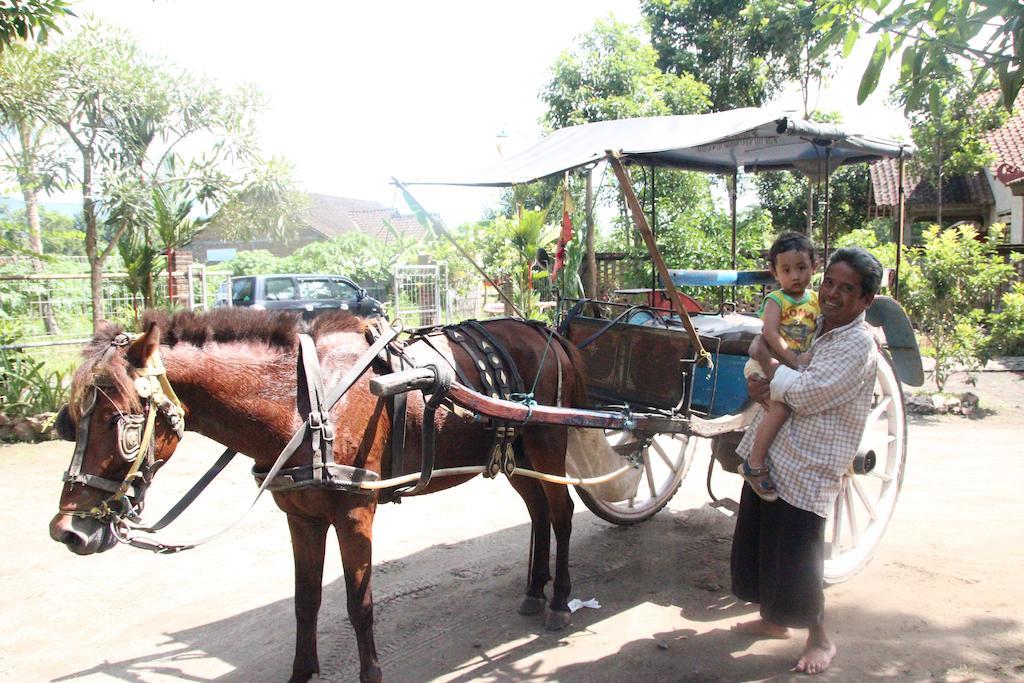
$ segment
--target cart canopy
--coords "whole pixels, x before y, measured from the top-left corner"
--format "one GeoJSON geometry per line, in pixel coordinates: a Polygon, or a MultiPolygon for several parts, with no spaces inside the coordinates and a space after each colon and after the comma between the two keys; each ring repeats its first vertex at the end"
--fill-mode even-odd
{"type": "Polygon", "coordinates": [[[500,187],[525,183],[600,161],[610,154],[619,154],[628,163],[728,174],[740,169],[750,172],[770,170],[797,170],[814,178],[820,178],[842,165],[910,155],[914,149],[911,143],[854,132],[849,127],[811,122],[782,111],[759,108],[746,108],[708,114],[622,119],[585,124],[560,129],[524,151],[478,172],[455,178],[408,180],[406,184],[459,185],[500,187]]]}

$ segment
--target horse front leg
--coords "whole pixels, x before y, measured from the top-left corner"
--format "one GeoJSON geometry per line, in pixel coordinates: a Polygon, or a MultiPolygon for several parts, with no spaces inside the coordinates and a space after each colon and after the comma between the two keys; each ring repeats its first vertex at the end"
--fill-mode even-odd
{"type": "MultiPolygon", "coordinates": [[[[571,581],[569,569],[569,553],[573,510],[574,506],[567,487],[561,484],[543,482],[541,486],[547,503],[547,510],[554,533],[556,545],[553,593],[546,621],[547,630],[558,630],[568,625],[571,615],[568,605],[571,589],[571,581]]],[[[565,475],[565,457],[567,434],[563,428],[540,427],[523,433],[523,444],[531,462],[537,470],[559,475],[565,475]]]]}
{"type": "Polygon", "coordinates": [[[518,610],[521,615],[534,615],[542,613],[546,604],[545,587],[550,580],[550,536],[551,526],[547,502],[543,489],[536,480],[523,477],[513,477],[510,481],[517,492],[526,504],[531,518],[531,540],[526,592],[518,610]]]}
{"type": "Polygon", "coordinates": [[[328,523],[307,519],[295,514],[288,514],[287,519],[292,542],[295,578],[294,606],[296,619],[296,646],[290,683],[304,683],[320,671],[317,650],[317,628],[318,614],[321,603],[323,570],[328,523]]]}
{"type": "Polygon", "coordinates": [[[556,544],[555,563],[555,572],[550,610],[546,620],[547,630],[560,630],[569,624],[571,614],[568,604],[572,586],[569,569],[569,554],[573,512],[574,506],[566,485],[544,483],[543,487],[548,501],[556,544]]]}
{"type": "Polygon", "coordinates": [[[347,610],[355,633],[360,661],[360,682],[365,683],[379,683],[382,679],[382,671],[378,660],[373,633],[374,614],[371,584],[372,562],[372,527],[375,505],[364,503],[347,509],[343,515],[334,522],[341,552],[347,595],[347,610]]]}

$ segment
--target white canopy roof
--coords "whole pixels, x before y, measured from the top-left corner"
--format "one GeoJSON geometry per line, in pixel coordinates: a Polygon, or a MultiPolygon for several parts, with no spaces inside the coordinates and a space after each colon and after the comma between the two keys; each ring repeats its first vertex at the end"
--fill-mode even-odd
{"type": "Polygon", "coordinates": [[[846,127],[811,122],[777,110],[746,108],[710,114],[637,118],[597,122],[560,129],[528,149],[489,168],[462,177],[410,180],[407,184],[503,186],[525,183],[599,161],[611,153],[619,153],[627,162],[728,174],[738,169],[749,171],[794,169],[816,178],[824,172],[827,158],[829,173],[840,165],[866,162],[903,155],[908,157],[914,148],[910,143],[856,133],[846,127]]]}

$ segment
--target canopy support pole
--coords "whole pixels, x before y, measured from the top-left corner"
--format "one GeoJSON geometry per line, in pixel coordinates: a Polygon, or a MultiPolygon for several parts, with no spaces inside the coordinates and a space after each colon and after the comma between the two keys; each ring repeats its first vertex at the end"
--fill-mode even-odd
{"type": "Polygon", "coordinates": [[[830,240],[830,228],[831,206],[830,189],[831,169],[830,165],[831,151],[831,147],[827,147],[825,151],[825,214],[823,232],[824,259],[827,265],[829,256],[830,240]]]}
{"type": "MultiPolygon", "coordinates": [[[[737,206],[738,184],[738,169],[734,169],[731,178],[730,204],[731,220],[731,268],[733,271],[737,270],[738,261],[737,256],[737,206]]],[[[733,285],[731,298],[734,305],[737,298],[737,288],[733,285]]]]}
{"type": "Polygon", "coordinates": [[[596,242],[594,216],[594,197],[593,182],[594,168],[592,165],[586,172],[586,203],[585,210],[586,232],[586,249],[587,279],[585,291],[587,297],[593,299],[597,298],[597,279],[596,242]]]}
{"type": "Polygon", "coordinates": [[[671,278],[663,257],[658,249],[644,211],[633,189],[630,176],[622,161],[621,157],[617,152],[607,151],[608,158],[619,182],[620,189],[632,215],[634,225],[644,240],[653,263],[666,288],[666,290],[688,333],[695,350],[698,363],[703,362],[710,368],[714,366],[710,355],[704,348],[689,316],[682,299],[671,278]]]}
{"type": "Polygon", "coordinates": [[[898,196],[896,229],[896,241],[897,245],[895,267],[895,274],[893,286],[893,298],[899,302],[900,278],[900,269],[904,243],[905,205],[905,169],[906,159],[902,145],[898,157],[898,196]]]}

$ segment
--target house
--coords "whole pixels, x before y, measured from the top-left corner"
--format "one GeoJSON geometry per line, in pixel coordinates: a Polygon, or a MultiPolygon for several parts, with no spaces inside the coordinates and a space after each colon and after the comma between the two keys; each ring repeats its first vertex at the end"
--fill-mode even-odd
{"type": "MultiPolygon", "coordinates": [[[[985,138],[995,158],[990,166],[971,176],[955,176],[944,179],[942,187],[942,212],[944,224],[962,221],[976,222],[982,229],[995,222],[1007,225],[1007,240],[1012,244],[1024,244],[1024,107],[1019,102],[1014,112],[1002,126],[987,133],[985,138]]],[[[870,168],[869,217],[895,216],[898,202],[898,160],[891,159],[873,163],[870,168]]],[[[909,242],[911,225],[916,222],[936,220],[937,192],[931,184],[911,175],[908,167],[905,188],[906,220],[904,226],[904,239],[909,242]]]]}
{"type": "Polygon", "coordinates": [[[203,231],[186,246],[197,262],[214,263],[232,258],[238,251],[261,249],[268,251],[276,256],[285,256],[310,243],[327,240],[351,231],[358,231],[383,241],[394,239],[392,230],[402,237],[421,238],[427,230],[411,215],[404,215],[375,201],[348,198],[319,194],[309,194],[309,205],[306,211],[306,225],[295,238],[286,242],[265,237],[246,240],[225,239],[214,226],[203,231]]]}

